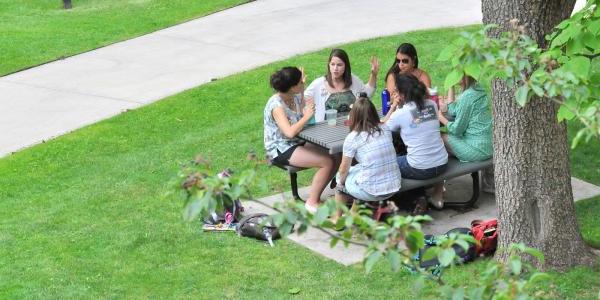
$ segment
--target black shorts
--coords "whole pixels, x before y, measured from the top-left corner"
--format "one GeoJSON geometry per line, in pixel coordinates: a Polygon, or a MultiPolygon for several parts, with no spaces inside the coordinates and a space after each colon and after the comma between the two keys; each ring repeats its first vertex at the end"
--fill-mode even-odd
{"type": "Polygon", "coordinates": [[[278,155],[278,156],[273,159],[273,163],[280,165],[290,165],[289,161],[293,153],[300,144],[298,144],[289,148],[289,149],[282,153],[278,150],[277,149],[278,155]]]}

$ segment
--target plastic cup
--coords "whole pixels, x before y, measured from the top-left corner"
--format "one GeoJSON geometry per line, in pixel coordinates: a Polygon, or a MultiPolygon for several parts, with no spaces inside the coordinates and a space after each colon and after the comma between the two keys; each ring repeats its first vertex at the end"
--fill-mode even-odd
{"type": "Polygon", "coordinates": [[[336,125],[337,117],[337,110],[333,109],[329,109],[325,111],[325,118],[328,124],[329,125],[334,126],[336,125]]]}

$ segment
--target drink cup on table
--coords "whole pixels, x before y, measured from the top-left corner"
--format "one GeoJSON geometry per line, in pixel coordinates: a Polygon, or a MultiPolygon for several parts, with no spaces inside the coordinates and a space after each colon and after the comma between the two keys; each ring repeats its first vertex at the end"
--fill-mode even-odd
{"type": "Polygon", "coordinates": [[[325,111],[325,118],[327,121],[328,125],[333,126],[337,125],[336,124],[337,118],[337,110],[333,109],[329,109],[325,111]]]}

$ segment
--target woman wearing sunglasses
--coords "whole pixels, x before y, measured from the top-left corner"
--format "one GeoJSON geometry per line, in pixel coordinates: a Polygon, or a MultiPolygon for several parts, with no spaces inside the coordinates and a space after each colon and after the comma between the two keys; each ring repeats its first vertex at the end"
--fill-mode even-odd
{"type": "Polygon", "coordinates": [[[411,43],[403,43],[397,48],[395,60],[386,75],[386,89],[392,93],[392,91],[396,90],[395,85],[395,76],[399,74],[408,74],[414,76],[428,88],[431,88],[431,80],[429,75],[423,70],[418,68],[419,62],[416,49],[411,43]]]}
{"type": "Polygon", "coordinates": [[[371,97],[376,88],[377,75],[379,70],[379,63],[376,57],[372,57],[370,62],[371,66],[371,71],[367,85],[356,76],[351,73],[351,69],[349,57],[345,51],[341,49],[333,49],[328,59],[326,75],[318,78],[311,82],[304,92],[305,99],[314,99],[315,109],[315,120],[319,122],[324,120],[325,110],[330,109],[334,109],[341,113],[349,113],[350,107],[355,101],[360,93],[365,92],[367,97],[371,97]]]}

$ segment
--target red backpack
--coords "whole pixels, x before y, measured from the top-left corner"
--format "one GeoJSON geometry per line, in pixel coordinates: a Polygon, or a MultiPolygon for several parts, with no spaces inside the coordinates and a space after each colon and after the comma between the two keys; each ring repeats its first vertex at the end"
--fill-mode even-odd
{"type": "Polygon", "coordinates": [[[475,251],[478,256],[483,255],[489,255],[494,253],[496,249],[497,245],[498,230],[497,229],[497,219],[492,219],[488,220],[475,220],[471,222],[471,232],[474,237],[478,242],[475,251]]]}

